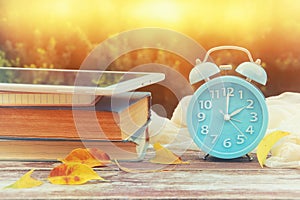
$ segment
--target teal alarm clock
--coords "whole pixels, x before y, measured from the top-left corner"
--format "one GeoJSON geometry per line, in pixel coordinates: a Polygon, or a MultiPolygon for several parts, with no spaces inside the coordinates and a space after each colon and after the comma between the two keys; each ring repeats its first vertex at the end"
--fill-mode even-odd
{"type": "Polygon", "coordinates": [[[256,86],[251,83],[252,80],[265,86],[267,79],[267,75],[264,69],[260,65],[260,60],[254,61],[249,51],[245,48],[234,46],[221,46],[210,49],[201,63],[198,58],[195,66],[190,73],[189,79],[191,84],[196,83],[205,79],[205,83],[198,88],[193,95],[187,109],[187,125],[191,136],[198,147],[208,155],[223,159],[231,159],[240,157],[246,155],[250,158],[247,154],[254,150],[265,135],[268,123],[268,111],[264,95],[256,86]],[[222,70],[231,70],[231,65],[223,65],[219,67],[215,64],[207,61],[209,54],[215,50],[231,49],[243,51],[248,54],[249,62],[241,63],[235,71],[247,78],[243,78],[236,76],[229,75],[221,76],[214,76],[222,70]]]}

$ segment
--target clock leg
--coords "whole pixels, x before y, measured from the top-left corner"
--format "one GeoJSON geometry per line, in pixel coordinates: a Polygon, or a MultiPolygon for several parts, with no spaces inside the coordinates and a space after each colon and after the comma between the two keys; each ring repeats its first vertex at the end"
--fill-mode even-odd
{"type": "Polygon", "coordinates": [[[209,154],[207,154],[201,159],[206,160],[207,160],[207,159],[209,156],[209,154]]]}
{"type": "Polygon", "coordinates": [[[252,158],[249,154],[246,154],[246,156],[250,162],[251,161],[253,160],[253,156],[252,158]]]}
{"type": "MultiPolygon", "coordinates": [[[[247,157],[249,162],[253,160],[253,157],[248,154],[244,155],[247,157]]],[[[203,160],[207,160],[207,158],[211,155],[207,154],[203,157],[202,158],[203,160]]],[[[200,156],[199,155],[199,157],[200,157],[200,156]]]]}

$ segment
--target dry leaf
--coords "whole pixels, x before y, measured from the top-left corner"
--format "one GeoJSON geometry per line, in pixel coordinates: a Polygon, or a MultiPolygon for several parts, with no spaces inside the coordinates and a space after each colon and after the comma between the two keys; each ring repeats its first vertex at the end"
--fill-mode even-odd
{"type": "Polygon", "coordinates": [[[266,158],[270,150],[274,145],[277,141],[278,141],[283,137],[288,135],[291,133],[280,131],[274,131],[263,138],[261,142],[259,144],[257,148],[257,157],[260,165],[263,169],[263,165],[265,164],[266,158]]]}
{"type": "Polygon", "coordinates": [[[77,148],[79,149],[74,149],[74,150],[70,152],[70,154],[63,159],[59,160],[62,161],[64,163],[78,163],[85,164],[91,167],[102,166],[104,166],[110,163],[110,157],[104,152],[103,151],[96,148],[87,148],[89,149],[77,148]]]}
{"type": "Polygon", "coordinates": [[[48,175],[48,180],[53,184],[64,184],[73,185],[82,184],[87,182],[91,180],[105,180],[96,173],[92,168],[87,165],[78,163],[69,163],[67,164],[62,164],[52,169],[49,176],[48,175]]]}
{"type": "Polygon", "coordinates": [[[156,156],[152,159],[149,161],[153,163],[166,164],[189,164],[189,162],[185,162],[181,160],[181,158],[176,155],[172,152],[158,143],[155,143],[153,146],[156,152],[156,156]]]}
{"type": "Polygon", "coordinates": [[[31,177],[31,173],[32,174],[34,170],[33,169],[31,170],[25,174],[18,180],[14,183],[10,185],[5,187],[6,188],[21,189],[26,188],[30,188],[39,186],[43,184],[43,182],[35,179],[31,177]]]}

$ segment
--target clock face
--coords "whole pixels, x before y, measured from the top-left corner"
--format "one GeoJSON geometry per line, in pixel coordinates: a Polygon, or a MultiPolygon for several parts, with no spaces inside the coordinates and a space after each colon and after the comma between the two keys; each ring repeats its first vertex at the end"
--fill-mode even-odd
{"type": "Polygon", "coordinates": [[[264,136],[267,128],[268,118],[268,112],[264,97],[260,91],[253,85],[241,78],[232,76],[225,76],[213,79],[202,85],[195,93],[192,98],[188,108],[187,121],[189,131],[196,144],[205,152],[216,157],[226,159],[236,158],[245,155],[254,149],[264,136]]]}

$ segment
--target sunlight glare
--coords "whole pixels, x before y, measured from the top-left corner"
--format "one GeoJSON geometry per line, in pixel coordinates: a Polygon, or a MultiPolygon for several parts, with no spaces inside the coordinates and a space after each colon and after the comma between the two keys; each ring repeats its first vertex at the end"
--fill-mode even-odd
{"type": "Polygon", "coordinates": [[[54,13],[60,16],[65,16],[69,14],[70,12],[70,2],[66,0],[63,0],[59,1],[53,2],[53,4],[52,8],[54,13]]]}
{"type": "Polygon", "coordinates": [[[145,1],[137,4],[132,7],[131,13],[136,16],[141,18],[147,21],[151,21],[162,22],[160,21],[167,22],[177,22],[180,18],[180,8],[175,1],[145,1]]]}

